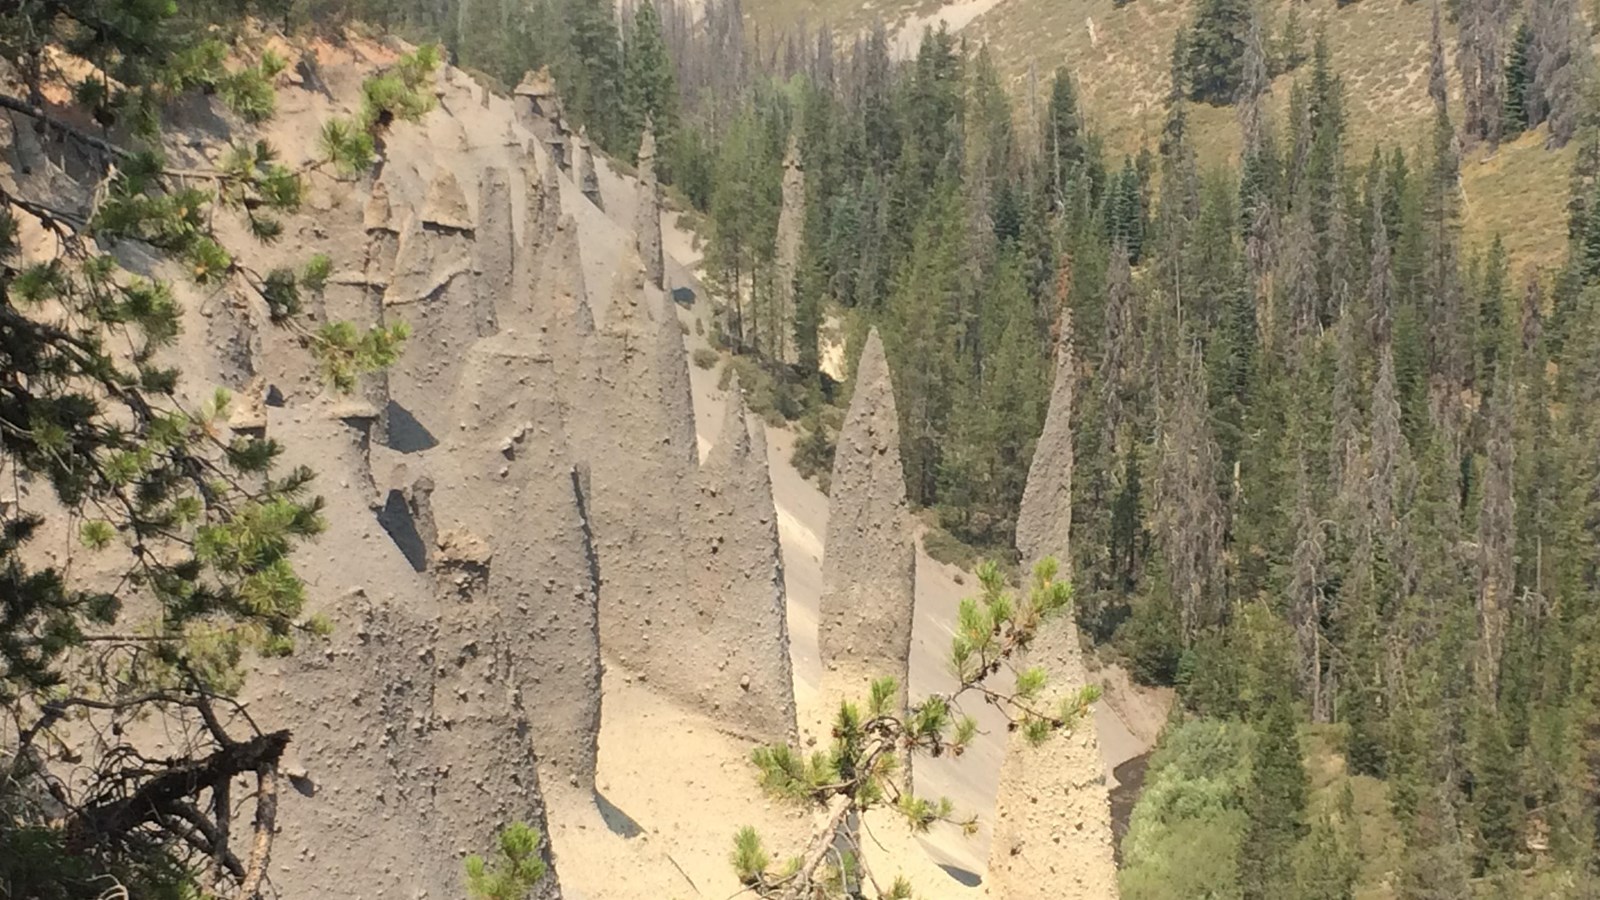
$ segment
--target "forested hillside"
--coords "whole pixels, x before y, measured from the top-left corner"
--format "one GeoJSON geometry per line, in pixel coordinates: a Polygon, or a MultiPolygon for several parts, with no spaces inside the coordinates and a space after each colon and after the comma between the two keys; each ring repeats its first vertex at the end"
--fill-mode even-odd
{"type": "MultiPolygon", "coordinates": [[[[930,32],[913,59],[894,61],[886,27],[843,39],[827,29],[776,35],[728,26],[723,46],[669,40],[683,121],[708,130],[710,143],[680,142],[673,165],[682,201],[706,215],[708,270],[726,307],[724,342],[761,375],[765,405],[806,429],[799,452],[825,458],[838,386],[821,371],[828,323],[880,327],[897,380],[907,491],[951,533],[980,547],[1007,547],[1057,351],[1077,358],[1075,581],[1085,633],[1124,656],[1143,680],[1179,686],[1186,717],[1240,723],[1218,752],[1244,768],[1210,789],[1224,846],[1208,896],[1580,896],[1593,889],[1600,545],[1596,522],[1600,219],[1589,28],[1572,0],[1373,9],[1422,55],[1421,77],[1380,85],[1340,70],[1362,5],[1318,14],[1338,27],[1270,25],[1247,4],[1208,0],[1163,44],[1141,34],[1140,59],[1168,61],[1167,87],[1131,142],[1123,121],[1079,102],[1127,87],[1071,60],[1019,98],[1003,46],[930,32]],[[1524,233],[1468,239],[1463,169],[1496,149],[1545,176],[1517,191],[1514,223],[1559,222],[1551,237],[1530,247],[1524,233]],[[1394,847],[1359,836],[1361,826],[1393,833],[1394,847]]],[[[1198,896],[1140,872],[1169,865],[1191,806],[1139,813],[1125,862],[1129,897],[1198,896]]],[[[1217,773],[1172,761],[1155,782],[1174,791],[1217,773]]],[[[1222,736],[1199,732],[1168,750],[1178,760],[1222,736]]],[[[740,21],[737,5],[710,3],[711,21],[740,21]]]]}

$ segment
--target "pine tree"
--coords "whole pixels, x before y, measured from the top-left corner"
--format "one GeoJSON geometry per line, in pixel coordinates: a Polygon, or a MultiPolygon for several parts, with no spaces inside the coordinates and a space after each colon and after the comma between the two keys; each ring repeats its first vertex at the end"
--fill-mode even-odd
{"type": "Polygon", "coordinates": [[[1244,792],[1243,805],[1249,820],[1239,858],[1241,896],[1247,900],[1270,900],[1294,894],[1294,849],[1307,832],[1305,813],[1309,788],[1301,754],[1294,708],[1287,688],[1288,672],[1278,671],[1283,680],[1271,699],[1253,745],[1250,778],[1244,792]]]}
{"type": "Polygon", "coordinates": [[[1353,796],[1347,780],[1341,793],[1341,807],[1338,819],[1325,812],[1314,819],[1309,832],[1296,849],[1293,896],[1298,900],[1353,900],[1360,875],[1361,861],[1358,842],[1348,833],[1353,829],[1359,834],[1360,825],[1353,808],[1353,796]]]}
{"type": "Polygon", "coordinates": [[[638,147],[646,120],[652,123],[659,145],[670,149],[662,158],[670,165],[660,176],[665,183],[672,183],[670,168],[678,127],[678,91],[673,63],[667,53],[654,0],[643,0],[637,7],[624,56],[623,81],[623,130],[617,141],[623,147],[638,147]]]}
{"type": "Polygon", "coordinates": [[[1526,17],[1518,26],[1513,35],[1505,67],[1504,104],[1501,117],[1506,135],[1514,137],[1531,126],[1530,117],[1532,111],[1529,99],[1533,79],[1532,62],[1533,32],[1526,17]]]}
{"type": "Polygon", "coordinates": [[[1196,9],[1193,22],[1189,26],[1185,71],[1191,99],[1216,105],[1232,103],[1244,79],[1243,67],[1251,16],[1248,4],[1239,0],[1203,0],[1196,9]]]}
{"type": "Polygon", "coordinates": [[[1503,374],[1502,365],[1510,365],[1516,332],[1508,305],[1507,293],[1508,259],[1503,243],[1497,234],[1484,261],[1484,274],[1479,290],[1480,294],[1476,319],[1477,335],[1476,370],[1474,382],[1483,393],[1496,391],[1498,378],[1503,374]]]}
{"type": "Polygon", "coordinates": [[[547,867],[538,855],[538,846],[542,838],[539,831],[521,822],[513,822],[498,834],[498,853],[493,866],[481,856],[470,855],[465,862],[469,896],[474,900],[524,900],[539,881],[545,876],[547,867]]]}
{"type": "Polygon", "coordinates": [[[1252,289],[1260,293],[1261,283],[1272,264],[1271,251],[1276,241],[1277,183],[1277,152],[1264,104],[1270,83],[1259,12],[1253,13],[1247,40],[1239,102],[1240,122],[1243,140],[1240,194],[1241,222],[1245,238],[1245,253],[1252,277],[1252,289]]]}
{"type": "Polygon", "coordinates": [[[1188,648],[1203,631],[1219,622],[1222,606],[1217,591],[1217,567],[1221,550],[1222,510],[1216,488],[1217,450],[1211,435],[1202,364],[1197,351],[1185,349],[1172,368],[1177,381],[1162,390],[1158,431],[1158,467],[1153,522],[1180,615],[1182,645],[1188,648]]]}
{"type": "Polygon", "coordinates": [[[1060,68],[1054,73],[1042,136],[1042,168],[1046,177],[1046,189],[1053,203],[1065,204],[1067,187],[1084,159],[1083,135],[1075,88],[1071,74],[1066,68],[1060,68]]]}
{"type": "Polygon", "coordinates": [[[1472,809],[1481,866],[1491,871],[1503,870],[1514,864],[1519,850],[1522,817],[1525,806],[1520,789],[1520,766],[1510,743],[1500,714],[1492,703],[1483,703],[1479,708],[1473,723],[1473,780],[1472,809]]]}
{"type": "Polygon", "coordinates": [[[1503,51],[1510,10],[1505,0],[1463,0],[1458,9],[1457,18],[1460,26],[1456,59],[1463,85],[1465,113],[1463,131],[1469,142],[1481,139],[1487,141],[1491,149],[1498,146],[1503,130],[1501,119],[1505,56],[1503,51]]]}
{"type": "Polygon", "coordinates": [[[1409,900],[1446,900],[1471,896],[1467,855],[1454,805],[1443,787],[1423,789],[1424,798],[1415,821],[1406,836],[1406,849],[1398,896],[1409,900]]]}
{"type": "Polygon", "coordinates": [[[1302,450],[1298,470],[1294,518],[1295,544],[1291,562],[1292,570],[1289,594],[1292,626],[1295,634],[1296,669],[1297,681],[1310,699],[1312,720],[1320,722],[1328,721],[1332,704],[1326,690],[1323,621],[1324,616],[1325,538],[1322,520],[1313,505],[1312,488],[1306,459],[1302,450]]]}
{"type": "Polygon", "coordinates": [[[570,37],[570,57],[563,58],[559,73],[566,105],[589,130],[601,147],[614,154],[630,153],[637,143],[629,144],[625,102],[626,94],[620,42],[612,0],[565,0],[565,28],[570,37]]]}
{"type": "Polygon", "coordinates": [[[1535,0],[1530,13],[1533,30],[1534,69],[1530,93],[1535,97],[1530,122],[1549,121],[1550,143],[1554,147],[1564,146],[1578,131],[1584,101],[1585,85],[1594,75],[1587,27],[1582,20],[1574,0],[1535,0]]]}
{"type": "Polygon", "coordinates": [[[1446,71],[1442,23],[1442,9],[1440,0],[1433,0],[1431,7],[1431,19],[1428,94],[1438,110],[1442,111],[1448,101],[1448,83],[1446,71]]]}
{"type": "Polygon", "coordinates": [[[1487,469],[1484,475],[1478,518],[1478,633],[1480,648],[1477,662],[1479,683],[1487,686],[1486,697],[1498,692],[1500,663],[1515,590],[1513,563],[1516,515],[1513,479],[1515,470],[1515,444],[1512,429],[1515,413],[1515,395],[1508,376],[1488,400],[1487,429],[1487,469]]]}
{"type": "Polygon", "coordinates": [[[896,398],[901,420],[901,451],[910,499],[925,506],[937,500],[943,434],[958,384],[954,353],[959,295],[959,254],[964,236],[964,213],[954,185],[946,182],[937,187],[913,239],[911,253],[888,300],[884,336],[892,370],[896,376],[896,398]]]}

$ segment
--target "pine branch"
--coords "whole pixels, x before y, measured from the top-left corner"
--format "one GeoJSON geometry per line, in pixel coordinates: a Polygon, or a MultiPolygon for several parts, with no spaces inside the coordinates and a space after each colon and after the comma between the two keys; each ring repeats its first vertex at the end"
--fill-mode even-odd
{"type": "Polygon", "coordinates": [[[161,810],[182,799],[193,796],[223,780],[267,766],[276,766],[291,738],[289,730],[280,730],[220,749],[204,759],[176,766],[144,783],[132,796],[78,811],[66,825],[68,848],[83,848],[103,839],[121,840],[161,810]]]}

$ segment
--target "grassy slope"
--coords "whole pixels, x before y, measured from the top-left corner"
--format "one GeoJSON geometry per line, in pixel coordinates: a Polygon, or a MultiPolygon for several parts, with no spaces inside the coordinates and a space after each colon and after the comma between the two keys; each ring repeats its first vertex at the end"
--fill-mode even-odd
{"type": "Polygon", "coordinates": [[[784,29],[803,23],[818,24],[828,21],[838,35],[851,34],[869,27],[880,19],[888,23],[900,22],[909,15],[923,13],[940,8],[941,0],[743,0],[743,8],[747,15],[762,26],[784,29]]]}

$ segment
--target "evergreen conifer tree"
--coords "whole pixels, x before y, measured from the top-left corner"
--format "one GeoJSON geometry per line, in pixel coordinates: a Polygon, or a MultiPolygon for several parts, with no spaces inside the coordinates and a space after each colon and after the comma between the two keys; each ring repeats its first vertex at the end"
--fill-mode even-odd
{"type": "Polygon", "coordinates": [[[1282,680],[1273,692],[1254,742],[1250,778],[1244,790],[1244,806],[1248,821],[1240,855],[1240,895],[1247,900],[1266,900],[1294,895],[1294,850],[1307,832],[1306,809],[1308,787],[1296,725],[1297,716],[1289,694],[1289,674],[1280,662],[1272,669],[1282,680]]]}
{"type": "Polygon", "coordinates": [[[1533,81],[1532,56],[1533,32],[1525,18],[1518,26],[1513,34],[1505,68],[1504,104],[1502,118],[1506,135],[1514,137],[1530,126],[1531,109],[1528,100],[1533,81]]]}
{"type": "Polygon", "coordinates": [[[668,55],[661,31],[660,19],[653,0],[642,0],[636,10],[624,55],[623,79],[623,133],[617,138],[621,147],[638,147],[646,120],[651,122],[659,145],[668,150],[659,158],[668,164],[668,170],[660,174],[664,182],[671,183],[670,164],[673,158],[679,118],[678,95],[674,66],[668,55]]]}
{"type": "Polygon", "coordinates": [[[1191,99],[1216,105],[1225,105],[1233,102],[1243,81],[1247,37],[1251,18],[1249,6],[1245,0],[1202,0],[1195,11],[1194,19],[1189,27],[1185,73],[1191,99]]]}

